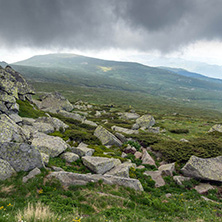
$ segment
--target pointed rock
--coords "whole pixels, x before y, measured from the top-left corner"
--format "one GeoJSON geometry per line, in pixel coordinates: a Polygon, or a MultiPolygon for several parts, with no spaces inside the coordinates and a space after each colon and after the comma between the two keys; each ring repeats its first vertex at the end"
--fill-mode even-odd
{"type": "Polygon", "coordinates": [[[142,159],[141,157],[142,161],[142,164],[147,164],[151,165],[156,166],[155,162],[148,152],[144,149],[143,148],[142,159]]]}
{"type": "Polygon", "coordinates": [[[66,152],[62,154],[61,157],[63,160],[64,158],[66,162],[70,163],[74,162],[79,159],[79,156],[77,154],[70,152],[66,152]]]}
{"type": "Polygon", "coordinates": [[[163,175],[163,173],[168,176],[173,176],[173,172],[175,172],[175,163],[171,163],[169,164],[165,164],[159,167],[158,170],[162,172],[163,175]]]}

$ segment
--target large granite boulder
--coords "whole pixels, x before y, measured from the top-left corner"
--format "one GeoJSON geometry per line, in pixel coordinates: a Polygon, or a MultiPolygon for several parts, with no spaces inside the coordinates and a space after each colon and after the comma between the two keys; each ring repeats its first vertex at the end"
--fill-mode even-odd
{"type": "Polygon", "coordinates": [[[66,144],[66,142],[59,137],[51,136],[47,135],[43,133],[36,133],[32,141],[32,145],[36,146],[40,151],[47,154],[51,157],[55,157],[59,155],[63,152],[68,148],[68,144],[66,144]]]}
{"type": "Polygon", "coordinates": [[[137,119],[136,120],[136,124],[133,125],[132,129],[136,130],[140,128],[144,129],[148,129],[148,128],[153,126],[155,124],[155,120],[154,117],[148,114],[146,115],[144,115],[137,119]]]}
{"type": "Polygon", "coordinates": [[[53,93],[44,94],[44,95],[40,97],[40,101],[35,100],[34,102],[35,102],[39,109],[49,112],[56,113],[60,110],[71,111],[73,108],[73,106],[67,99],[57,92],[53,93]]]}
{"type": "Polygon", "coordinates": [[[0,116],[0,142],[21,142],[19,143],[26,141],[27,138],[26,137],[22,128],[19,126],[12,120],[7,116],[8,115],[3,114],[1,115],[0,116]]]}
{"type": "Polygon", "coordinates": [[[14,113],[18,113],[18,109],[19,107],[17,103],[16,102],[17,99],[24,100],[28,99],[30,101],[32,100],[31,95],[35,94],[34,93],[34,92],[27,83],[23,77],[9,66],[7,66],[4,70],[1,66],[0,69],[0,80],[1,78],[0,85],[0,113],[4,113],[8,115],[14,113]]]}
{"type": "Polygon", "coordinates": [[[191,156],[189,160],[186,164],[181,170],[184,175],[189,177],[196,178],[204,180],[209,180],[222,182],[222,156],[221,156],[214,158],[199,158],[195,156],[191,156]]]}
{"type": "Polygon", "coordinates": [[[64,158],[66,162],[70,163],[74,162],[80,158],[77,154],[70,152],[66,152],[62,154],[61,153],[61,157],[63,160],[64,158]]]}
{"type": "Polygon", "coordinates": [[[93,172],[97,174],[103,174],[110,170],[121,163],[119,159],[110,158],[100,157],[99,157],[86,156],[82,157],[83,164],[87,167],[93,172]]]}
{"type": "Polygon", "coordinates": [[[112,128],[112,130],[126,134],[137,134],[140,132],[138,130],[134,130],[121,127],[115,126],[110,127],[112,128]]]}
{"type": "Polygon", "coordinates": [[[128,187],[135,190],[139,191],[143,191],[143,188],[139,180],[135,179],[120,177],[113,176],[109,175],[87,174],[80,174],[62,171],[58,171],[60,172],[53,172],[47,176],[48,179],[55,178],[59,180],[62,184],[66,186],[75,185],[85,185],[90,182],[97,182],[100,180],[101,180],[106,184],[112,185],[114,184],[116,185],[128,187]]]}
{"type": "Polygon", "coordinates": [[[121,146],[122,144],[122,142],[116,137],[111,133],[103,127],[102,126],[98,126],[94,132],[94,135],[101,141],[103,145],[112,145],[121,146]]]}
{"type": "Polygon", "coordinates": [[[18,143],[7,142],[3,143],[0,143],[0,158],[7,161],[17,172],[22,171],[28,171],[33,169],[36,167],[41,168],[44,166],[43,164],[41,155],[38,149],[34,146],[29,145],[25,143],[18,143]]]}
{"type": "Polygon", "coordinates": [[[11,165],[6,161],[2,159],[0,159],[0,180],[5,180],[10,177],[15,173],[15,171],[11,165]]]}

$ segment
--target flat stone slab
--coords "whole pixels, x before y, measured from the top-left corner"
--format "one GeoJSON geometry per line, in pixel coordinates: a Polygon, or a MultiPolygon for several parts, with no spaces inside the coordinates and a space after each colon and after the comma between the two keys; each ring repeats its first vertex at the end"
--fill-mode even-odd
{"type": "Polygon", "coordinates": [[[93,149],[87,148],[88,145],[83,143],[81,143],[77,146],[79,147],[71,147],[71,152],[75,153],[76,154],[81,157],[84,156],[92,156],[95,150],[93,149]]]}
{"type": "Polygon", "coordinates": [[[111,133],[103,127],[102,126],[98,126],[94,132],[94,135],[101,141],[103,145],[112,145],[121,146],[122,144],[122,142],[116,137],[111,133]]]}
{"type": "Polygon", "coordinates": [[[36,146],[42,152],[47,154],[51,157],[55,157],[59,155],[63,152],[68,148],[68,144],[66,144],[66,142],[59,137],[50,136],[43,133],[38,133],[34,135],[34,139],[32,141],[32,145],[36,146]]]}
{"type": "Polygon", "coordinates": [[[115,184],[116,185],[128,187],[135,190],[139,191],[143,191],[143,188],[139,180],[135,179],[120,177],[112,176],[108,175],[88,174],[80,174],[62,171],[58,171],[60,172],[53,172],[46,177],[49,178],[55,178],[59,180],[62,184],[66,186],[75,185],[85,185],[89,182],[97,182],[100,180],[101,180],[106,184],[113,185],[115,184]]]}
{"type": "Polygon", "coordinates": [[[6,179],[11,177],[15,172],[16,174],[16,172],[13,168],[6,160],[0,159],[0,180],[6,180],[6,179]]]}
{"type": "Polygon", "coordinates": [[[137,134],[140,132],[138,130],[134,130],[121,127],[115,126],[110,127],[112,128],[112,130],[123,133],[128,134],[137,134]]]}
{"type": "Polygon", "coordinates": [[[121,162],[119,159],[110,158],[100,157],[83,156],[85,157],[82,157],[83,164],[87,167],[93,172],[97,174],[103,174],[110,170],[116,166],[122,163],[121,162]]]}
{"type": "Polygon", "coordinates": [[[70,152],[66,152],[62,154],[61,157],[63,159],[65,159],[65,161],[70,163],[73,162],[74,162],[80,158],[77,154],[70,152]]]}
{"type": "Polygon", "coordinates": [[[203,194],[209,191],[210,190],[214,189],[214,187],[208,183],[200,183],[200,184],[194,187],[194,188],[198,193],[203,194]]]}
{"type": "Polygon", "coordinates": [[[222,156],[221,156],[214,158],[199,158],[195,156],[191,156],[189,160],[186,164],[181,170],[184,175],[189,177],[196,178],[204,180],[210,180],[215,181],[222,182],[222,156]]]}
{"type": "Polygon", "coordinates": [[[144,175],[151,176],[152,180],[156,181],[155,182],[155,187],[160,187],[165,185],[165,181],[163,179],[161,175],[161,171],[148,171],[144,172],[144,175]]]}
{"type": "Polygon", "coordinates": [[[22,171],[28,171],[33,169],[36,167],[40,168],[44,167],[44,166],[41,155],[37,147],[29,145],[25,143],[13,143],[9,142],[11,143],[0,143],[0,158],[1,158],[7,161],[17,172],[22,171]]]}

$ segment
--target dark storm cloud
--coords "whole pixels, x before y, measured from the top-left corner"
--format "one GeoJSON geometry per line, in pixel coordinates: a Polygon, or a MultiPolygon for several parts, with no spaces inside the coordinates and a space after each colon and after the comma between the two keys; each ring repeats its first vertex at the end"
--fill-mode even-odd
{"type": "Polygon", "coordinates": [[[176,49],[181,46],[200,40],[222,39],[222,25],[221,27],[222,15],[221,11],[222,5],[222,0],[0,0],[0,45],[7,47],[12,47],[16,46],[20,47],[24,46],[46,48],[61,48],[65,47],[83,49],[97,49],[113,47],[120,48],[130,48],[142,50],[156,49],[165,52],[176,49]]]}

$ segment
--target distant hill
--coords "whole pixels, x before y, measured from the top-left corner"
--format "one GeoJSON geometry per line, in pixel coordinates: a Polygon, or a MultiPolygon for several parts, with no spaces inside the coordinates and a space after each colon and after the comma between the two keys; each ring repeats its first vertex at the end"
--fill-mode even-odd
{"type": "Polygon", "coordinates": [[[180,104],[199,106],[212,109],[222,110],[222,81],[202,76],[196,73],[192,73],[185,70],[166,68],[159,68],[147,66],[138,63],[126,62],[109,61],[71,54],[51,54],[36,56],[26,60],[12,64],[13,67],[24,75],[28,79],[35,82],[59,84],[63,84],[74,88],[81,87],[92,88],[90,89],[118,90],[131,93],[141,93],[145,96],[160,98],[170,103],[172,101],[180,104]]]}
{"type": "Polygon", "coordinates": [[[0,67],[1,65],[4,69],[8,64],[6,62],[2,61],[1,63],[0,61],[0,67]]]}

